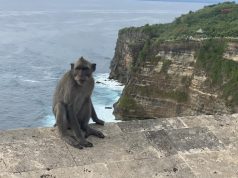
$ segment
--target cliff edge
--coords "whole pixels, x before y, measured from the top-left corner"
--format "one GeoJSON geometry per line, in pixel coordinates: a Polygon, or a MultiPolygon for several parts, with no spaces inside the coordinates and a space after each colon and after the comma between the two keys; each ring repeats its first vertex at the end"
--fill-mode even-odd
{"type": "Polygon", "coordinates": [[[147,25],[137,28],[133,27],[120,30],[115,51],[115,54],[111,64],[111,72],[110,77],[126,84],[121,97],[118,102],[114,105],[116,118],[125,120],[151,118],[158,117],[169,117],[193,115],[208,114],[226,114],[238,112],[238,26],[238,6],[237,4],[231,2],[209,6],[196,12],[191,12],[176,19],[173,23],[167,24],[147,25]]]}

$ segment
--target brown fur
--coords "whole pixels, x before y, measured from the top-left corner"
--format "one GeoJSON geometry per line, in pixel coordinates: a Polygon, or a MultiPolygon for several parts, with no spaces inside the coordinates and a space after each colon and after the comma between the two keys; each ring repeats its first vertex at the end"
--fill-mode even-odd
{"type": "Polygon", "coordinates": [[[90,128],[88,124],[90,117],[98,124],[104,125],[104,121],[100,120],[97,116],[91,100],[91,96],[94,86],[94,80],[91,74],[95,71],[96,64],[92,64],[86,60],[82,57],[73,64],[71,64],[71,70],[65,73],[63,77],[60,80],[56,88],[53,99],[53,112],[56,118],[56,124],[61,138],[71,145],[78,148],[89,147],[94,146],[84,138],[90,135],[94,135],[101,138],[104,138],[104,135],[100,132],[94,129],[90,128]]]}

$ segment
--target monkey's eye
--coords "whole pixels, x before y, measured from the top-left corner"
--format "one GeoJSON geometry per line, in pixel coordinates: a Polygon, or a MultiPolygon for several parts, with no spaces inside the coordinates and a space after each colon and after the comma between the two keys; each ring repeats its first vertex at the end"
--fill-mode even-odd
{"type": "Polygon", "coordinates": [[[78,66],[80,67],[76,67],[76,70],[82,70],[85,71],[90,69],[87,67],[82,67],[78,66]]]}
{"type": "Polygon", "coordinates": [[[84,67],[81,69],[85,71],[88,70],[90,69],[87,67],[84,67]]]}

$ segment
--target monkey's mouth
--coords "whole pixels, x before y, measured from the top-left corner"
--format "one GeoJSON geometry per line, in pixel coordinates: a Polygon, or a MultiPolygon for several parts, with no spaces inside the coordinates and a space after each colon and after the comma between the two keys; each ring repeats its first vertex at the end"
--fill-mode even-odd
{"type": "Polygon", "coordinates": [[[76,75],[74,78],[75,81],[80,85],[85,84],[83,83],[87,82],[87,77],[83,77],[79,76],[76,75]]]}
{"type": "Polygon", "coordinates": [[[80,79],[79,82],[84,83],[86,80],[87,79],[80,79]]]}
{"type": "Polygon", "coordinates": [[[80,79],[75,81],[80,85],[84,84],[86,80],[84,79],[80,79]]]}

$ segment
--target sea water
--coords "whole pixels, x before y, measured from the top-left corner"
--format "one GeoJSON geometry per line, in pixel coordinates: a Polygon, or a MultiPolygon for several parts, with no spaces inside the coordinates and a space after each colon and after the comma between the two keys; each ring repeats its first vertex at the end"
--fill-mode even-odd
{"type": "Polygon", "coordinates": [[[61,76],[70,68],[70,63],[75,61],[78,57],[83,56],[93,62],[97,63],[97,69],[94,75],[97,82],[93,94],[93,102],[97,113],[99,117],[107,122],[115,122],[112,106],[118,100],[123,88],[119,83],[108,79],[109,73],[109,66],[113,56],[117,38],[118,30],[124,27],[135,26],[141,26],[145,24],[163,23],[170,22],[182,14],[199,9],[207,4],[186,2],[182,3],[174,2],[147,1],[131,0],[89,0],[91,1],[75,0],[43,0],[39,1],[29,0],[0,0],[0,91],[0,130],[19,128],[53,126],[55,120],[52,111],[52,96],[56,85],[61,76]]]}

